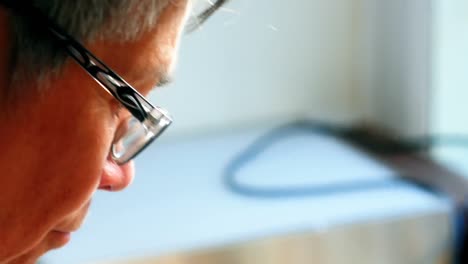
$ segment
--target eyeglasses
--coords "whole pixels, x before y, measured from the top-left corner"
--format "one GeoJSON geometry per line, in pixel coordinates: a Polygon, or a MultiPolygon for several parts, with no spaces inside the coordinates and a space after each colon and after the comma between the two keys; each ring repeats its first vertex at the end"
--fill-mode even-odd
{"type": "Polygon", "coordinates": [[[19,13],[26,15],[30,18],[35,18],[36,22],[43,23],[54,38],[77,63],[99,84],[108,92],[125,108],[132,114],[120,125],[116,132],[110,151],[112,157],[117,164],[123,164],[132,159],[148,146],[152,142],[172,123],[172,119],[166,110],[162,108],[154,106],[143,96],[122,78],[113,71],[77,41],[58,26],[41,14],[40,11],[33,7],[27,7],[16,4],[15,1],[8,1],[2,0],[1,3],[19,13]]]}
{"type": "Polygon", "coordinates": [[[108,92],[123,106],[132,114],[120,125],[111,148],[111,153],[114,160],[119,164],[123,164],[134,158],[138,154],[159,136],[172,122],[172,120],[167,111],[162,108],[153,106],[150,102],[123,79],[74,39],[66,34],[59,27],[49,27],[49,30],[63,46],[71,57],[86,70],[88,74],[108,92]]]}

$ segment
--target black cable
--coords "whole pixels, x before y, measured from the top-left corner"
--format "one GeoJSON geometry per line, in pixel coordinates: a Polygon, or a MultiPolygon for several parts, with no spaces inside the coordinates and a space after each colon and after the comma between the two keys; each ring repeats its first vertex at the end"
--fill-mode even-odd
{"type": "MultiPolygon", "coordinates": [[[[402,179],[394,178],[355,181],[351,183],[329,184],[319,186],[315,185],[307,186],[284,188],[262,188],[240,183],[236,177],[236,173],[244,166],[249,163],[254,162],[258,156],[275,143],[283,139],[296,134],[305,132],[310,133],[327,135],[339,138],[352,138],[357,139],[352,130],[344,127],[326,125],[322,123],[307,121],[298,121],[281,126],[260,137],[230,161],[226,167],[225,166],[223,181],[227,189],[236,194],[244,196],[260,198],[282,198],[308,196],[318,196],[329,195],[348,192],[357,192],[372,189],[389,188],[403,185],[408,183],[402,179]]],[[[391,151],[412,151],[416,150],[415,146],[422,148],[419,141],[407,149],[403,148],[394,149],[391,151]]],[[[431,187],[419,185],[418,186],[426,189],[431,187]]]]}

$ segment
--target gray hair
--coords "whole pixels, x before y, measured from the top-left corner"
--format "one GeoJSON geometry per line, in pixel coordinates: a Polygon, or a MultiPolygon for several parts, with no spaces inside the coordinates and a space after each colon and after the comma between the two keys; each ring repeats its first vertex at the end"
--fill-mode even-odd
{"type": "MultiPolygon", "coordinates": [[[[97,40],[113,39],[123,42],[135,39],[155,24],[162,9],[168,4],[170,0],[52,0],[32,0],[33,4],[39,8],[48,16],[59,25],[63,27],[65,31],[80,41],[90,42],[97,40]]],[[[31,26],[30,22],[19,16],[12,16],[12,48],[11,73],[13,82],[23,79],[37,79],[42,80],[47,77],[49,73],[58,73],[66,58],[64,52],[57,48],[52,41],[45,36],[34,31],[31,26]]]]}
{"type": "MultiPolygon", "coordinates": [[[[154,26],[161,12],[172,0],[40,0],[29,0],[73,37],[82,42],[91,42],[95,40],[101,40],[110,39],[125,42],[133,40],[154,26]]],[[[57,49],[52,40],[36,32],[32,28],[29,21],[19,16],[12,15],[12,44],[11,74],[13,83],[19,80],[44,80],[51,74],[58,74],[67,57],[62,49],[57,49]]],[[[214,2],[210,0],[211,6],[203,11],[197,18],[195,27],[188,28],[191,30],[204,21],[227,0],[218,0],[214,2]]]]}

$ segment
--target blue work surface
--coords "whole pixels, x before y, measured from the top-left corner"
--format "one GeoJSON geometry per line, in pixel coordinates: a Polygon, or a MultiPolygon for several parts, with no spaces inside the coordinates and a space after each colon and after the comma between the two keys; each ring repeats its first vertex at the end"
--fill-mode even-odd
{"type": "Polygon", "coordinates": [[[375,181],[384,183],[378,188],[367,188],[357,191],[347,191],[327,194],[280,198],[267,198],[243,196],[228,189],[223,181],[223,172],[226,165],[256,139],[265,133],[266,129],[255,129],[248,131],[240,131],[222,135],[215,135],[171,142],[156,143],[142,154],[137,160],[137,176],[132,186],[122,193],[96,193],[87,222],[73,237],[69,245],[44,257],[44,264],[64,264],[86,263],[102,260],[159,255],[181,251],[222,245],[293,232],[314,232],[332,226],[372,220],[404,217],[420,213],[443,212],[450,213],[452,207],[448,201],[397,179],[394,172],[357,150],[332,137],[307,132],[297,133],[274,143],[252,161],[239,169],[236,174],[237,180],[243,184],[262,190],[279,190],[283,188],[295,188],[375,181]]]}

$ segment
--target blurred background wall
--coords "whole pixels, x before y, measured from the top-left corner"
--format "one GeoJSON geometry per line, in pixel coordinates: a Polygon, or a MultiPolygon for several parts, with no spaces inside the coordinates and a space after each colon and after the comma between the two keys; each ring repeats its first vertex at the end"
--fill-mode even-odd
{"type": "Polygon", "coordinates": [[[415,136],[427,133],[430,126],[429,115],[431,107],[430,103],[432,92],[432,35],[432,1],[422,0],[391,0],[358,0],[362,5],[362,32],[359,45],[361,54],[357,61],[362,59],[361,70],[361,81],[359,85],[368,106],[362,117],[365,120],[402,136],[415,136]]]}
{"type": "Polygon", "coordinates": [[[434,2],[434,45],[433,54],[434,52],[433,77],[434,88],[433,107],[433,129],[438,132],[445,133],[468,133],[468,119],[467,115],[468,111],[468,2],[464,0],[456,0],[446,1],[440,0],[434,2]]]}
{"type": "MultiPolygon", "coordinates": [[[[432,72],[433,94],[431,102],[431,132],[442,134],[457,134],[468,135],[468,129],[468,15],[468,2],[464,0],[457,0],[447,1],[439,0],[433,2],[433,12],[434,16],[433,23],[433,47],[432,52],[434,57],[432,62],[432,72]]],[[[454,169],[465,175],[468,173],[468,162],[466,162],[467,153],[466,148],[440,148],[436,153],[437,158],[454,169]]]]}
{"type": "Polygon", "coordinates": [[[296,0],[287,1],[271,0],[233,0],[199,30],[184,37],[174,84],[153,93],[152,101],[169,109],[175,121],[171,130],[172,136],[184,133],[226,128],[261,122],[281,121],[306,116],[329,120],[347,121],[357,119],[360,113],[360,92],[356,83],[356,64],[359,60],[357,51],[360,9],[355,0],[308,1],[296,0]]]}
{"type": "Polygon", "coordinates": [[[468,38],[468,3],[463,0],[412,0],[333,0],[325,1],[233,0],[198,31],[184,36],[174,84],[153,93],[152,101],[169,109],[176,120],[169,134],[174,136],[248,125],[257,122],[278,122],[303,117],[345,123],[364,121],[386,128],[395,133],[408,136],[419,135],[430,132],[468,132],[468,121],[463,115],[468,109],[464,102],[468,97],[468,38]]]}

